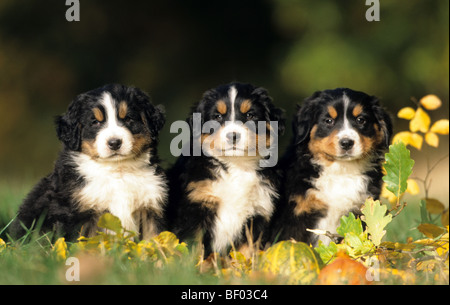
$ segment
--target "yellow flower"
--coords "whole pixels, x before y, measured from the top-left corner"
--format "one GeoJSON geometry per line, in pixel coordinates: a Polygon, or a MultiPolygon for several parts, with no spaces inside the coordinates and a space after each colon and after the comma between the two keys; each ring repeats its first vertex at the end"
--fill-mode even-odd
{"type": "Polygon", "coordinates": [[[410,122],[410,128],[411,132],[415,132],[420,131],[424,133],[428,132],[431,121],[430,117],[429,116],[423,109],[419,107],[415,113],[414,117],[410,122]]]}
{"type": "Polygon", "coordinates": [[[67,245],[64,238],[58,238],[53,247],[53,252],[56,253],[56,256],[61,259],[66,259],[67,253],[67,245]]]}
{"type": "Polygon", "coordinates": [[[424,96],[420,101],[420,103],[425,109],[430,110],[434,110],[440,107],[442,104],[441,100],[435,95],[431,94],[430,95],[424,96]]]}
{"type": "Polygon", "coordinates": [[[0,237],[0,252],[2,252],[5,248],[6,250],[6,244],[0,237]]]}
{"type": "Polygon", "coordinates": [[[415,110],[413,108],[409,107],[404,107],[398,112],[397,116],[400,118],[409,120],[413,119],[415,114],[415,110]]]}
{"type": "Polygon", "coordinates": [[[449,120],[447,119],[443,119],[436,121],[432,126],[430,130],[432,132],[440,134],[445,135],[449,134],[449,120]]]}

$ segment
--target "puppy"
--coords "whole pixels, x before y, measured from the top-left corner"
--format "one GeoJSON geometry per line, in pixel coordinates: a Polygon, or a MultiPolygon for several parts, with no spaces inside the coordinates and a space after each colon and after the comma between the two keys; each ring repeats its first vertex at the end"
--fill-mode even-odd
{"type": "Polygon", "coordinates": [[[199,237],[203,241],[205,255],[214,252],[227,254],[231,247],[238,250],[248,249],[259,241],[273,214],[275,203],[279,196],[278,187],[280,177],[273,163],[269,164],[263,163],[277,152],[277,135],[281,135],[284,130],[283,111],[273,105],[267,91],[249,84],[231,83],[205,92],[202,99],[193,109],[193,115],[188,119],[193,133],[193,142],[190,150],[191,156],[181,156],[170,171],[171,191],[169,212],[172,230],[183,240],[199,237]],[[195,130],[197,125],[202,125],[201,129],[195,130]],[[196,156],[195,150],[202,152],[196,156]]]}
{"type": "Polygon", "coordinates": [[[377,98],[351,89],[339,88],[334,90],[319,91],[304,101],[294,118],[293,127],[294,139],[281,162],[284,172],[283,193],[283,204],[277,212],[273,231],[282,240],[291,238],[316,246],[319,238],[327,245],[331,240],[326,236],[313,234],[305,229],[318,229],[335,233],[341,217],[351,212],[360,215],[360,207],[368,197],[379,198],[382,182],[382,163],[392,135],[392,125],[390,117],[381,107],[377,98]]]}
{"type": "Polygon", "coordinates": [[[28,195],[19,209],[18,215],[12,227],[13,236],[19,237],[24,233],[23,227],[29,228],[40,219],[42,231],[56,231],[57,235],[72,239],[80,235],[91,236],[96,233],[98,218],[106,211],[118,217],[125,229],[140,233],[142,238],[149,238],[161,230],[163,226],[163,213],[168,193],[165,175],[159,166],[156,148],[158,141],[158,135],[165,122],[162,107],[152,105],[147,95],[139,89],[116,84],[112,84],[79,95],[71,102],[66,113],[55,120],[58,138],[64,145],[51,174],[43,178],[28,195]]]}

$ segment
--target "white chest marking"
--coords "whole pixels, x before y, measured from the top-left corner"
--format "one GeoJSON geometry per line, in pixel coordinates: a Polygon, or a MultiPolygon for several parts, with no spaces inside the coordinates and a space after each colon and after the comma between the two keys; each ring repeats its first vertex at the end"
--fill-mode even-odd
{"type": "MultiPolygon", "coordinates": [[[[348,214],[352,210],[361,206],[370,195],[367,190],[368,185],[370,178],[362,174],[367,171],[370,166],[367,162],[357,161],[336,161],[328,166],[323,166],[323,170],[319,178],[312,180],[313,184],[318,191],[316,194],[319,199],[328,205],[328,211],[326,216],[318,222],[316,229],[325,230],[336,234],[336,230],[339,225],[341,216],[348,214]]],[[[321,236],[318,238],[328,245],[330,240],[328,237],[321,236]]]]}
{"type": "Polygon", "coordinates": [[[213,183],[214,195],[222,199],[222,203],[218,209],[216,219],[213,230],[213,250],[219,252],[224,252],[236,239],[241,233],[246,223],[250,217],[257,215],[261,215],[269,220],[274,210],[273,199],[278,197],[278,195],[272,186],[262,181],[260,176],[258,176],[254,165],[245,160],[241,163],[229,163],[228,171],[221,170],[219,179],[213,183]]]}
{"type": "Polygon", "coordinates": [[[86,182],[84,186],[74,193],[74,199],[78,202],[80,211],[91,209],[101,213],[107,211],[116,216],[121,220],[122,224],[127,230],[138,231],[139,225],[133,216],[133,213],[141,209],[150,208],[156,213],[162,215],[163,204],[167,195],[164,179],[160,176],[155,174],[155,169],[148,164],[148,154],[143,154],[140,158],[136,159],[125,160],[120,162],[101,162],[92,160],[88,155],[80,154],[73,154],[73,159],[77,167],[78,172],[83,176],[86,182]]]}

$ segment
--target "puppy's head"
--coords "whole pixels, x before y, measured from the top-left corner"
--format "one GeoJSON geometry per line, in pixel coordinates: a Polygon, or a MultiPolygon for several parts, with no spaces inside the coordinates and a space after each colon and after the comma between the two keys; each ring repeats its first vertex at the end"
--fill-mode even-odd
{"type": "MultiPolygon", "coordinates": [[[[193,112],[201,114],[201,124],[202,128],[200,132],[194,131],[194,136],[199,137],[204,150],[206,149],[209,155],[218,156],[216,155],[235,156],[259,155],[260,151],[259,147],[269,147],[273,141],[274,133],[281,135],[284,131],[284,124],[283,111],[273,105],[272,100],[264,88],[256,87],[250,84],[232,83],[231,84],[223,85],[205,92],[201,101],[194,107],[193,112]],[[270,123],[270,121],[278,123],[276,131],[270,123]]],[[[193,116],[190,119],[191,126],[193,126],[193,116]]]]}
{"type": "Polygon", "coordinates": [[[139,89],[116,84],[109,85],[78,95],[71,103],[66,113],[56,118],[57,132],[58,137],[63,143],[66,149],[82,152],[97,160],[106,161],[115,161],[138,157],[142,153],[147,152],[156,145],[159,132],[164,124],[165,120],[162,108],[151,104],[147,95],[139,89]]]}
{"type": "Polygon", "coordinates": [[[366,94],[349,89],[339,88],[339,89],[320,91],[309,97],[299,109],[294,120],[294,130],[296,145],[306,145],[313,156],[326,159],[330,161],[339,160],[355,160],[364,158],[388,147],[392,133],[392,125],[390,117],[381,107],[377,98],[366,94]]]}

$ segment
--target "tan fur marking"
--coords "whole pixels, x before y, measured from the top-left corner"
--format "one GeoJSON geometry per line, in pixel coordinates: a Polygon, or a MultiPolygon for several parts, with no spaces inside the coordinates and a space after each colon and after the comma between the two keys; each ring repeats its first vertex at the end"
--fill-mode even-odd
{"type": "Polygon", "coordinates": [[[246,113],[251,109],[252,103],[250,100],[244,100],[241,105],[240,108],[241,113],[246,113]]]}
{"type": "Polygon", "coordinates": [[[336,141],[335,139],[337,135],[337,131],[333,131],[328,137],[320,138],[316,138],[315,135],[317,128],[316,124],[312,129],[310,135],[310,141],[308,145],[309,150],[310,150],[314,157],[318,158],[327,163],[333,162],[337,152],[335,145],[336,141]]]}
{"type": "Polygon", "coordinates": [[[132,148],[132,152],[137,156],[138,156],[144,152],[145,152],[151,142],[150,136],[149,135],[141,134],[137,134],[133,136],[134,139],[132,148]]]}
{"type": "Polygon", "coordinates": [[[83,140],[81,144],[81,152],[92,157],[93,158],[98,158],[99,156],[99,155],[96,148],[96,144],[95,140],[83,140]]]}
{"type": "Polygon", "coordinates": [[[378,137],[373,138],[369,137],[361,136],[360,138],[362,147],[362,151],[363,150],[365,154],[370,154],[373,150],[375,148],[378,137]]]}
{"type": "Polygon", "coordinates": [[[214,151],[215,147],[214,143],[219,143],[220,140],[218,136],[216,135],[219,133],[213,134],[215,135],[204,133],[202,133],[200,139],[200,141],[203,148],[203,144],[204,146],[206,148],[210,147],[208,148],[214,151]]]}
{"type": "Polygon", "coordinates": [[[304,213],[311,213],[317,211],[324,211],[328,209],[328,205],[322,201],[318,199],[317,198],[314,194],[313,191],[307,191],[306,196],[299,195],[295,195],[290,197],[289,200],[296,203],[296,205],[294,209],[294,213],[296,216],[300,215],[304,213]]]}
{"type": "Polygon", "coordinates": [[[327,111],[328,109],[328,112],[331,117],[331,118],[336,119],[336,118],[338,115],[337,110],[332,106],[328,106],[327,111]]]}
{"type": "Polygon", "coordinates": [[[104,120],[104,116],[101,110],[100,109],[96,107],[97,108],[93,108],[92,110],[94,114],[95,119],[100,122],[102,122],[104,120]]]}
{"type": "Polygon", "coordinates": [[[378,145],[382,144],[385,140],[385,136],[379,125],[376,123],[374,123],[374,127],[376,134],[375,139],[376,137],[376,145],[378,145]]]}
{"type": "Polygon", "coordinates": [[[199,181],[190,182],[187,186],[186,191],[189,192],[187,196],[190,201],[202,204],[209,208],[214,208],[221,203],[221,199],[213,195],[213,189],[211,180],[203,180],[199,181]]]}
{"type": "Polygon", "coordinates": [[[123,102],[120,102],[119,107],[119,118],[124,119],[126,117],[127,111],[127,103],[125,101],[121,101],[123,102]]]}
{"type": "Polygon", "coordinates": [[[362,113],[363,109],[362,105],[359,104],[355,106],[352,112],[353,116],[356,117],[357,117],[362,113]]]}
{"type": "Polygon", "coordinates": [[[216,105],[217,107],[217,111],[221,114],[223,115],[226,114],[227,110],[227,106],[226,104],[223,100],[219,100],[216,105]]]}

